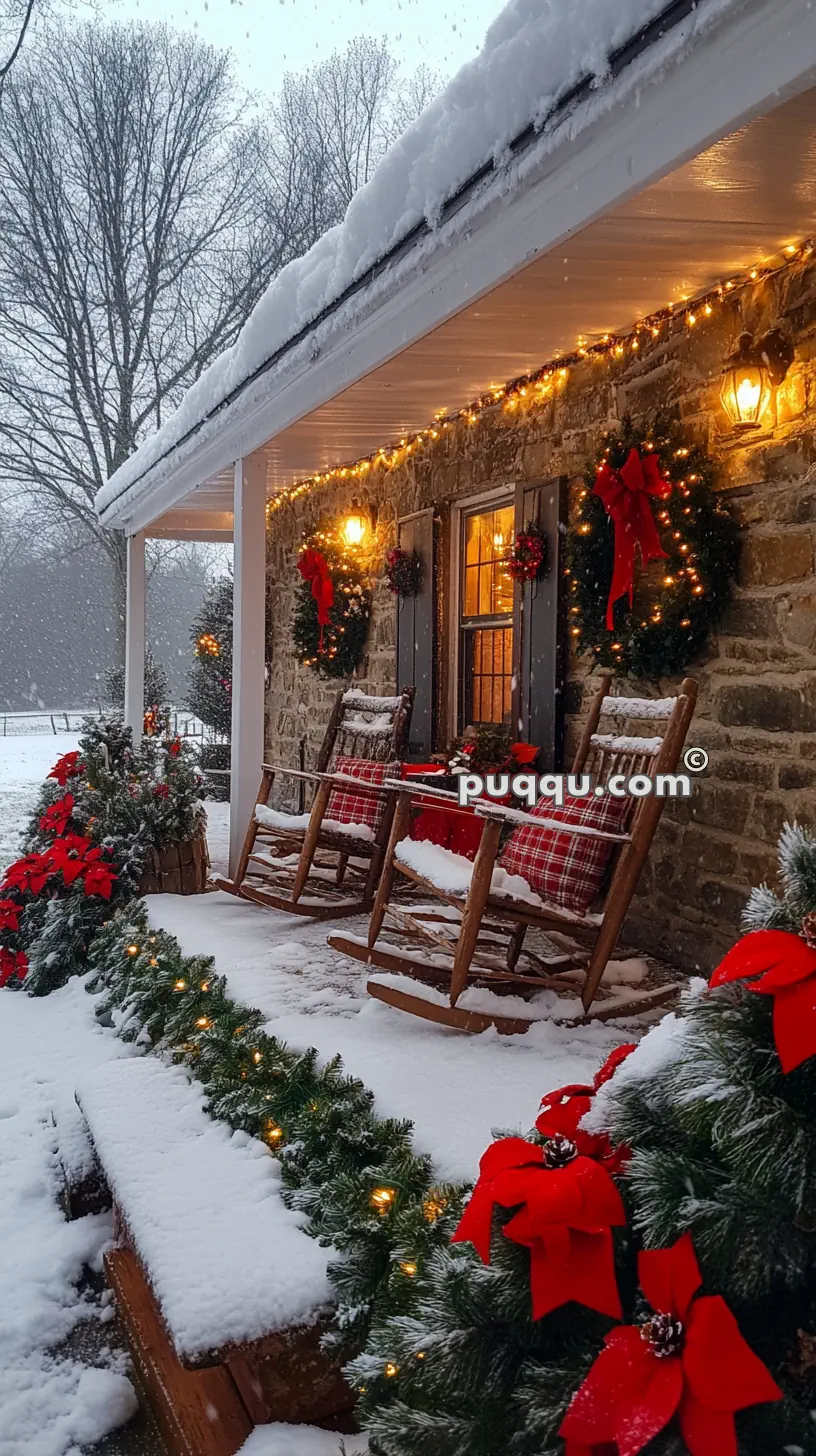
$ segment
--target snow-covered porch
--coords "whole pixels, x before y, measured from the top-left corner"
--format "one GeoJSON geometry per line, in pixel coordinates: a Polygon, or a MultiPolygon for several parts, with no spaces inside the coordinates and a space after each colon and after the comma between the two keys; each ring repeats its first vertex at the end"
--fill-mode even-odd
{"type": "MultiPolygon", "coordinates": [[[[746,5],[634,7],[625,20],[633,32],[601,85],[588,85],[581,47],[563,40],[562,71],[549,77],[556,100],[537,129],[519,123],[547,78],[522,76],[512,99],[497,100],[497,77],[475,69],[449,103],[459,110],[429,118],[360,196],[338,234],[274,281],[234,348],[198,383],[176,416],[110,481],[99,498],[101,519],[129,533],[128,718],[139,733],[144,610],[144,538],[153,535],[235,541],[235,580],[231,859],[234,864],[255,795],[264,748],[265,510],[268,502],[313,475],[425,430],[441,408],[453,413],[510,378],[616,333],[668,304],[677,305],[800,244],[813,225],[816,44],[811,15],[793,0],[773,5],[757,1],[746,5]],[[435,158],[433,140],[447,124],[456,129],[444,164],[435,158]],[[481,167],[472,166],[480,149],[488,159],[515,125],[517,141],[481,167]],[[404,222],[424,210],[434,215],[434,227],[418,220],[404,237],[404,222]],[[394,187],[412,177],[409,201],[401,204],[394,187]]],[[[531,39],[520,35],[501,57],[509,77],[531,39]]]]}

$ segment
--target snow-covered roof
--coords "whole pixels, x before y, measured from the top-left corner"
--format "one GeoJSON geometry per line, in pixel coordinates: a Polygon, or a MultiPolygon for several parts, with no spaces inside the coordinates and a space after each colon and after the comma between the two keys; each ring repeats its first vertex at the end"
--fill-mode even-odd
{"type": "Polygon", "coordinates": [[[648,56],[656,67],[683,50],[725,12],[742,8],[748,0],[561,0],[510,0],[488,31],[481,53],[461,70],[390,149],[367,184],[353,197],[342,223],[330,230],[302,257],[287,265],[271,282],[232,347],[223,352],[188,391],[174,415],[130,457],[99,492],[96,503],[99,514],[116,524],[142,490],[170,473],[188,445],[202,430],[217,431],[236,402],[263,375],[284,376],[295,360],[324,347],[327,326],[349,330],[408,256],[415,268],[415,253],[467,204],[483,182],[503,176],[508,191],[523,178],[523,167],[508,167],[531,148],[573,139],[596,112],[603,92],[620,76],[640,85],[649,77],[648,56]],[[567,132],[553,132],[567,118],[567,132]]]}

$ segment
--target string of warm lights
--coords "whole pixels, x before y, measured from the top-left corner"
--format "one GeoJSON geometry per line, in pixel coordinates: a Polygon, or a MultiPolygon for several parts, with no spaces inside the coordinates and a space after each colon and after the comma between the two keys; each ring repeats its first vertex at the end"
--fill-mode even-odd
{"type": "Polygon", "coordinates": [[[587,361],[599,362],[610,357],[620,359],[637,354],[643,346],[675,331],[678,325],[691,330],[743,290],[778,274],[791,264],[808,259],[816,249],[816,239],[785,245],[778,259],[725,278],[705,292],[678,304],[671,303],[638,321],[627,334],[606,334],[591,343],[582,335],[572,353],[557,356],[533,372],[521,376],[504,385],[494,387],[454,413],[440,409],[431,424],[350,464],[332,467],[283,489],[266,504],[268,516],[316,489],[343,480],[362,481],[374,467],[392,469],[418,450],[463,422],[472,427],[487,412],[501,408],[507,412],[544,402],[566,384],[571,369],[587,361]]]}

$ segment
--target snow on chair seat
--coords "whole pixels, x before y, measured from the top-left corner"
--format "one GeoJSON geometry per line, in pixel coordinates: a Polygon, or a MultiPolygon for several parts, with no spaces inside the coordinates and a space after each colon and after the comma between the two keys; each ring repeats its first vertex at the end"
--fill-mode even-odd
{"type": "MultiPolygon", "coordinates": [[[[231,1456],[252,1426],[258,1422],[321,1420],[349,1409],[353,1399],[339,1371],[318,1349],[333,1299],[327,1271],[330,1252],[304,1233],[302,1216],[286,1208],[281,1198],[280,1167],[265,1145],[206,1116],[202,1090],[181,1070],[150,1056],[113,1062],[83,1081],[77,1094],[115,1205],[118,1246],[105,1261],[128,1331],[135,1362],[163,1430],[171,1425],[170,1451],[201,1456],[231,1456]],[[189,1379],[191,1373],[219,1381],[220,1410],[233,1401],[230,1433],[204,1445],[196,1423],[201,1412],[189,1379]],[[175,1401],[166,1394],[177,1387],[183,1392],[175,1401]]],[[[212,1403],[213,1395],[205,1378],[200,1399],[212,1403]]]]}

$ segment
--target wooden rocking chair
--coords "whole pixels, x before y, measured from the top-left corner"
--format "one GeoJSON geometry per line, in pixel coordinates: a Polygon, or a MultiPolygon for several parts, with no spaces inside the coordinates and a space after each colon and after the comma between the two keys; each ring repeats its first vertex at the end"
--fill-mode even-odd
{"type": "MultiPolygon", "coordinates": [[[[631,1015],[663,1004],[677,994],[677,983],[608,996],[589,1014],[625,919],[664,807],[663,796],[619,799],[620,832],[604,831],[559,817],[558,811],[540,802],[534,815],[510,809],[484,799],[474,806],[484,825],[472,872],[462,858],[435,847],[430,857],[431,872],[424,871],[422,847],[408,841],[414,792],[438,797],[456,812],[457,796],[425,787],[416,791],[401,783],[383,870],[366,939],[337,934],[329,937],[330,946],[392,975],[370,979],[367,989],[375,998],[428,1020],[475,1033],[493,1026],[506,1035],[523,1032],[541,1016],[502,1015],[478,1006],[458,1005],[467,984],[528,998],[544,989],[568,992],[576,965],[584,971],[581,999],[584,1015],[551,1018],[575,1023],[631,1015]],[[524,865],[555,876],[556,887],[576,843],[583,853],[606,858],[605,884],[589,909],[579,914],[532,892],[519,865],[519,841],[524,865]],[[438,905],[394,905],[392,891],[398,871],[438,905]],[[540,930],[559,954],[541,956],[523,945],[530,928],[540,930]],[[403,942],[379,941],[386,914],[403,942]],[[406,976],[423,984],[414,991],[396,978],[406,976]],[[502,830],[515,830],[500,855],[502,830]],[[523,954],[529,968],[517,969],[523,954]],[[450,989],[447,1004],[438,991],[450,989]]],[[[677,698],[657,701],[608,697],[611,677],[605,676],[589,712],[572,768],[572,775],[591,774],[595,786],[608,785],[611,775],[671,775],[677,770],[696,702],[697,681],[684,679],[677,698]],[[663,738],[620,736],[627,721],[667,722],[663,738]],[[617,720],[617,734],[597,733],[602,715],[617,720]]],[[[610,801],[596,789],[585,801],[589,806],[610,801]]]]}
{"type": "Polygon", "coordinates": [[[408,742],[414,695],[413,685],[394,697],[369,697],[355,690],[338,692],[314,771],[296,770],[276,764],[264,764],[256,803],[233,879],[215,877],[216,887],[262,905],[321,920],[371,911],[394,815],[395,793],[384,788],[385,780],[399,781],[408,742]],[[268,802],[277,775],[315,786],[310,811],[294,814],[269,809],[268,802]]]}

